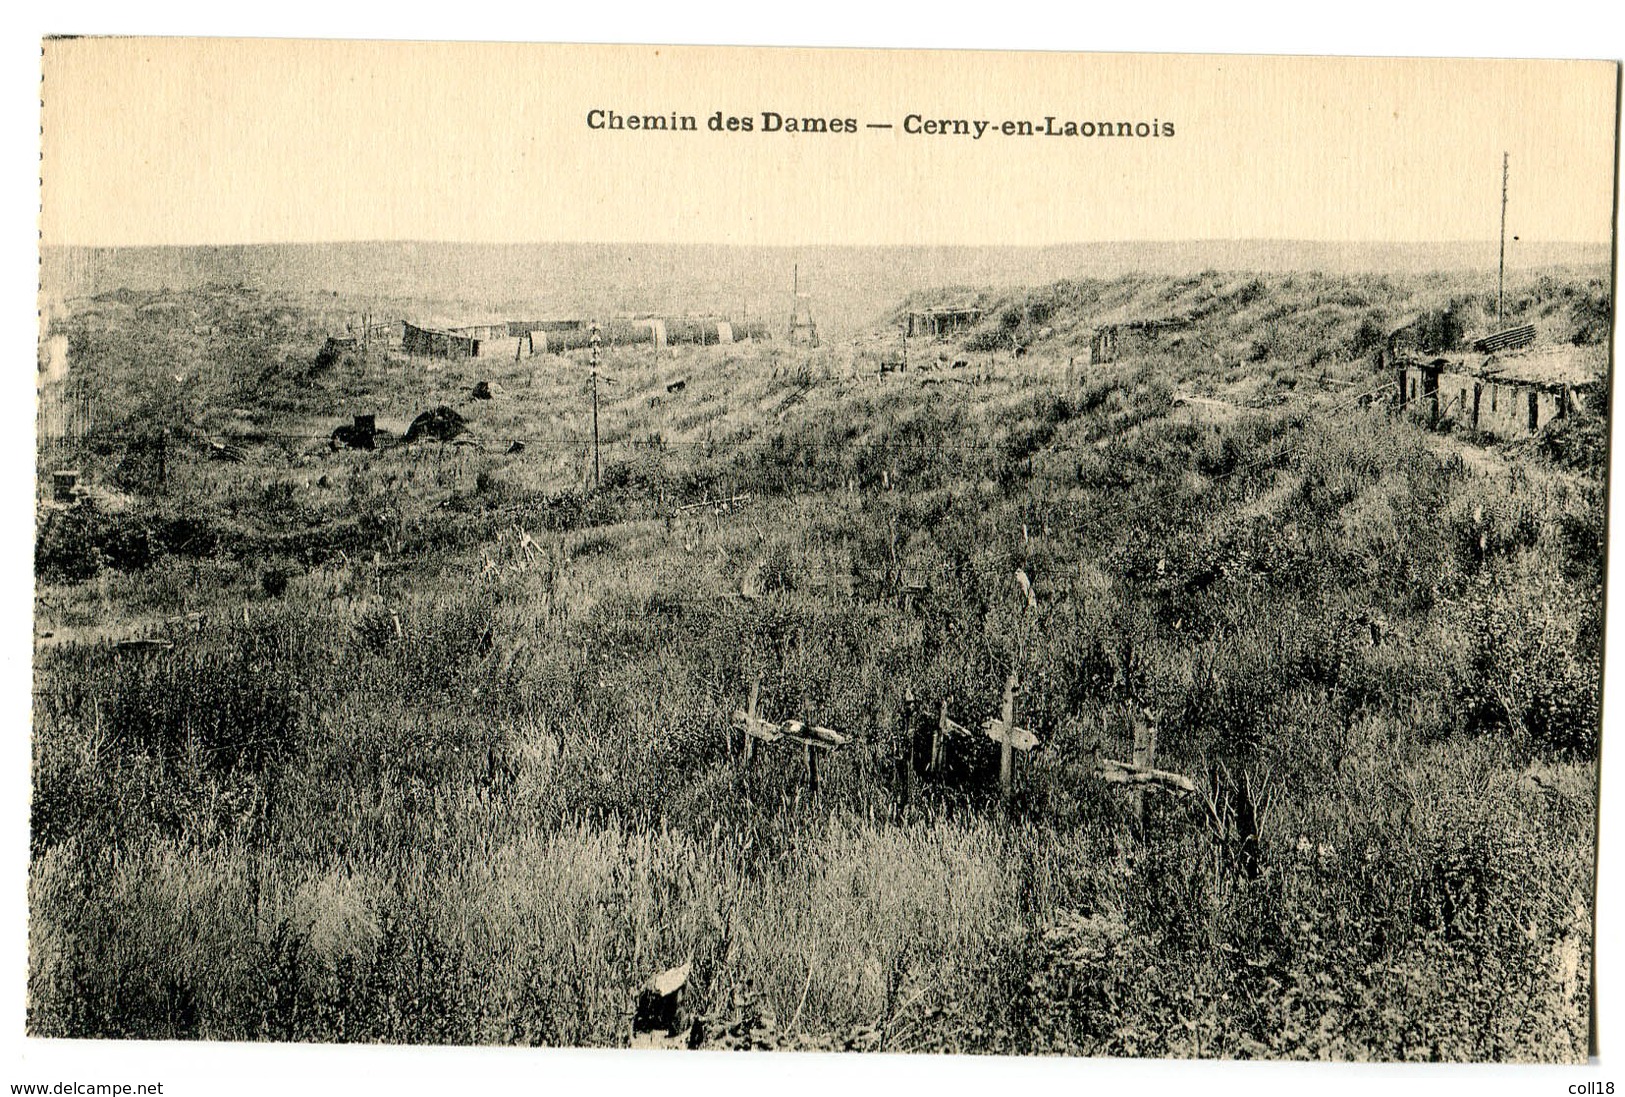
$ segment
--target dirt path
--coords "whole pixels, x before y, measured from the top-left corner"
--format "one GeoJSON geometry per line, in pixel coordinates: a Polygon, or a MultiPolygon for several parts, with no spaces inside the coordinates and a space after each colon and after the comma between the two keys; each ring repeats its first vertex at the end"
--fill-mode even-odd
{"type": "Polygon", "coordinates": [[[1465,463],[1476,472],[1490,476],[1505,476],[1510,474],[1511,465],[1501,453],[1465,442],[1455,437],[1431,433],[1428,438],[1429,447],[1442,459],[1448,459],[1453,456],[1460,456],[1465,463]]]}

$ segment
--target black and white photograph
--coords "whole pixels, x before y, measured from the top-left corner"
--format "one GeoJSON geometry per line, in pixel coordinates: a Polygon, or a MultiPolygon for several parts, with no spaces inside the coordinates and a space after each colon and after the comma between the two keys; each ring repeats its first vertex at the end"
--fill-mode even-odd
{"type": "Polygon", "coordinates": [[[29,1041],[582,1048],[671,1057],[719,1051],[1359,1063],[1583,1064],[1596,1052],[1595,969],[1619,76],[1616,62],[83,37],[43,42],[27,856],[26,1035],[29,1041]]]}

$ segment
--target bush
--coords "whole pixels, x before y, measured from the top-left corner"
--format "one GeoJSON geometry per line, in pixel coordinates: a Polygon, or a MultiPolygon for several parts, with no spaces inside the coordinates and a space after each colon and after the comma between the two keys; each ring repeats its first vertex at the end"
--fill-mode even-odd
{"type": "Polygon", "coordinates": [[[1471,675],[1462,687],[1471,727],[1509,729],[1534,747],[1572,758],[1594,759],[1599,734],[1601,665],[1596,645],[1584,642],[1583,635],[1596,633],[1584,620],[1598,613],[1596,605],[1574,604],[1572,589],[1546,570],[1512,573],[1506,569],[1490,569],[1480,574],[1465,605],[1472,642],[1471,675]]]}
{"type": "Polygon", "coordinates": [[[1460,344],[1466,329],[1461,302],[1453,300],[1447,307],[1424,311],[1413,327],[1419,348],[1425,352],[1434,353],[1456,349],[1460,344]]]}

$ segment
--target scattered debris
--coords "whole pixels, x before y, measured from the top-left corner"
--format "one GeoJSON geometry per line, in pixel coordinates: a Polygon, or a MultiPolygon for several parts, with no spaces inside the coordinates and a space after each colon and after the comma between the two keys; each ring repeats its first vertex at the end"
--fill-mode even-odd
{"type": "Polygon", "coordinates": [[[173,649],[174,644],[170,641],[148,638],[131,638],[117,641],[113,646],[118,652],[135,653],[150,653],[165,652],[173,649]]]}
{"type": "Polygon", "coordinates": [[[194,611],[178,616],[166,617],[164,621],[165,625],[172,629],[184,628],[195,633],[201,631],[205,618],[203,613],[194,611]]]}
{"type": "Polygon", "coordinates": [[[681,392],[686,389],[686,378],[680,378],[666,385],[666,393],[673,394],[681,392]]]}
{"type": "Polygon", "coordinates": [[[520,440],[514,440],[510,445],[510,447],[505,451],[507,455],[516,455],[521,454],[525,451],[526,447],[524,442],[520,440]]]}
{"type": "Polygon", "coordinates": [[[686,1043],[686,1037],[681,1035],[683,994],[692,970],[693,961],[691,957],[682,964],[651,976],[639,989],[633,1016],[633,1047],[676,1047],[686,1043]]]}
{"type": "Polygon", "coordinates": [[[719,512],[724,512],[738,506],[742,506],[751,502],[753,498],[751,494],[745,493],[722,499],[703,499],[694,503],[681,505],[678,511],[688,511],[708,507],[714,508],[719,512]]]}
{"type": "Polygon", "coordinates": [[[449,442],[468,432],[467,422],[461,415],[451,408],[442,405],[418,415],[411,424],[404,438],[405,443],[411,443],[423,437],[444,442],[449,442]]]}
{"type": "Polygon", "coordinates": [[[210,460],[224,461],[232,463],[244,463],[247,459],[246,451],[235,445],[223,441],[215,440],[210,442],[208,456],[210,460]]]}
{"type": "Polygon", "coordinates": [[[77,502],[82,497],[83,489],[77,484],[81,473],[77,470],[57,470],[52,473],[53,500],[58,503],[72,504],[77,502]]]}
{"type": "Polygon", "coordinates": [[[341,425],[333,431],[330,440],[330,449],[335,451],[341,448],[369,450],[375,449],[377,432],[375,414],[355,415],[352,425],[341,425]]]}

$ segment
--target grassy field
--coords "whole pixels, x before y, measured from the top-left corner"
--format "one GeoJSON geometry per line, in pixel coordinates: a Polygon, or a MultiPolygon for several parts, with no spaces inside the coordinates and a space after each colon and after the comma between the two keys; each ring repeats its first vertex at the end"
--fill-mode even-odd
{"type": "MultiPolygon", "coordinates": [[[[316,368],[315,352],[354,301],[230,286],[80,297],[55,321],[73,376],[91,382],[95,425],[81,443],[41,442],[40,469],[79,467],[94,489],[77,509],[41,507],[38,542],[28,1025],[39,1036],[626,1045],[639,983],[692,956],[688,1001],[706,1046],[1153,1056],[1543,1060],[1583,1059],[1589,1019],[1607,420],[1581,419],[1519,444],[1435,433],[1365,395],[1387,384],[1370,357],[1393,323],[1429,309],[1480,332],[1492,307],[1457,278],[1215,274],[1072,281],[982,295],[987,321],[949,347],[915,343],[909,371],[878,376],[874,343],[609,350],[601,390],[602,483],[593,491],[585,355],[428,364],[377,348],[316,368]],[[945,773],[910,766],[943,698],[968,726],[994,713],[1014,671],[1018,722],[1040,737],[1003,801],[991,742],[961,741],[945,773]],[[728,726],[756,680],[772,720],[809,715],[855,740],[825,758],[813,796],[800,750],[765,744],[748,771],[728,726]],[[1094,757],[1129,758],[1134,713],[1158,724],[1158,766],[1191,776],[1199,797],[1149,796],[1139,824],[1126,793],[1091,776],[1094,757]],[[331,452],[328,432],[367,411],[393,432],[439,403],[464,413],[481,448],[423,443],[331,452]],[[1084,365],[1095,322],[1178,314],[1193,321],[1178,338],[1109,365],[1084,365]],[[167,428],[161,477],[144,440],[167,428]],[[155,652],[118,646],[136,636],[172,641],[155,652]],[[221,439],[248,459],[210,460],[221,439]]],[[[1607,272],[1579,269],[1525,276],[1512,285],[1510,317],[1607,364],[1607,272]]]]}

